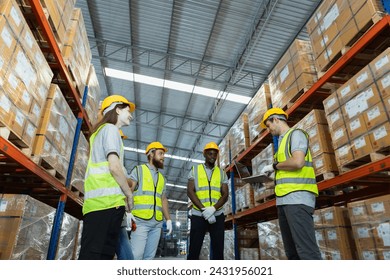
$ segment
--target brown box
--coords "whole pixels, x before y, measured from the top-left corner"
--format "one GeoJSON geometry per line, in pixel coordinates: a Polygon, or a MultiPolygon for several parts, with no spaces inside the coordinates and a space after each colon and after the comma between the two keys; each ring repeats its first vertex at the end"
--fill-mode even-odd
{"type": "Polygon", "coordinates": [[[352,151],[355,159],[358,159],[369,154],[373,152],[372,146],[370,141],[369,134],[365,134],[367,135],[359,136],[358,138],[351,140],[352,151]]]}
{"type": "Polygon", "coordinates": [[[335,150],[335,155],[337,166],[341,167],[346,164],[352,162],[354,159],[351,147],[350,148],[350,144],[345,144],[347,145],[342,146],[335,150]]]}
{"type": "Polygon", "coordinates": [[[22,137],[23,140],[28,147],[32,147],[33,146],[33,142],[36,134],[36,126],[27,119],[26,120],[26,121],[23,132],[22,137]]]}
{"type": "Polygon", "coordinates": [[[384,74],[390,71],[390,47],[389,47],[372,61],[373,62],[370,62],[369,66],[374,75],[375,78],[377,79],[383,76],[383,74],[384,74]]]}
{"type": "Polygon", "coordinates": [[[327,249],[327,247],[325,235],[325,230],[322,228],[315,228],[315,235],[317,243],[319,247],[320,251],[326,251],[327,249]]]}
{"type": "Polygon", "coordinates": [[[380,102],[375,105],[367,110],[363,113],[364,121],[368,130],[370,130],[375,127],[385,122],[388,122],[388,118],[384,107],[382,102],[380,102]]]}
{"type": "Polygon", "coordinates": [[[351,241],[354,242],[350,238],[348,232],[350,229],[342,227],[332,227],[324,229],[327,247],[329,259],[333,259],[344,260],[349,260],[354,259],[353,254],[351,247],[351,241]]]}
{"type": "Polygon", "coordinates": [[[355,96],[355,91],[352,84],[352,80],[349,80],[342,86],[338,89],[337,89],[336,93],[340,102],[340,105],[344,104],[348,101],[353,97],[355,96]]]}
{"type": "Polygon", "coordinates": [[[355,75],[351,80],[351,85],[354,91],[357,91],[355,92],[362,90],[366,88],[373,83],[374,79],[374,77],[372,76],[370,68],[366,66],[355,75]]]}
{"type": "Polygon", "coordinates": [[[386,74],[383,77],[376,81],[377,87],[378,85],[379,93],[383,98],[385,98],[390,97],[390,72],[386,74]]]}
{"type": "Polygon", "coordinates": [[[379,258],[381,260],[390,260],[390,249],[385,249],[377,248],[378,259],[379,258]]]}
{"type": "Polygon", "coordinates": [[[373,221],[390,220],[390,195],[385,195],[383,196],[382,196],[365,200],[365,203],[367,207],[368,214],[370,215],[370,219],[373,221]]]}
{"type": "Polygon", "coordinates": [[[371,224],[367,223],[364,223],[360,224],[352,225],[352,229],[355,241],[356,247],[362,250],[367,249],[373,249],[376,247],[374,238],[373,233],[373,228],[371,224]]]}
{"type": "Polygon", "coordinates": [[[318,156],[314,158],[313,159],[313,165],[315,170],[315,174],[318,175],[330,172],[338,171],[338,168],[336,163],[335,156],[332,152],[332,154],[327,153],[323,153],[318,156]]]}
{"type": "Polygon", "coordinates": [[[354,139],[363,134],[367,132],[367,127],[366,127],[363,115],[361,114],[354,118],[354,119],[346,121],[346,126],[348,134],[348,136],[350,139],[354,139]]]}
{"type": "Polygon", "coordinates": [[[383,98],[383,101],[387,112],[390,112],[390,96],[383,98]]]}
{"type": "Polygon", "coordinates": [[[325,208],[320,210],[321,211],[322,219],[324,223],[324,225],[329,226],[335,227],[340,226],[350,226],[350,221],[348,212],[348,208],[332,206],[332,207],[325,208]]]}
{"type": "Polygon", "coordinates": [[[372,223],[373,228],[373,232],[374,238],[376,245],[377,248],[385,249],[389,249],[390,251],[390,220],[386,220],[388,221],[376,222],[378,223],[372,223]]]}
{"type": "Polygon", "coordinates": [[[360,200],[360,201],[351,202],[347,204],[349,216],[352,225],[355,225],[360,223],[364,223],[369,221],[369,214],[364,200],[360,200]]]}
{"type": "Polygon", "coordinates": [[[330,130],[335,130],[335,129],[345,125],[344,121],[344,117],[342,113],[341,109],[337,109],[328,115],[327,114],[327,118],[330,130]]]}
{"type": "Polygon", "coordinates": [[[381,125],[369,132],[370,141],[372,145],[374,151],[377,151],[383,148],[388,147],[390,146],[390,123],[388,122],[387,122],[382,125],[381,125]]]}
{"type": "Polygon", "coordinates": [[[309,136],[309,143],[310,149],[312,153],[312,157],[316,157],[318,155],[322,153],[334,153],[334,150],[332,146],[332,142],[331,137],[328,126],[323,124],[319,124],[311,127],[310,129],[306,130],[309,136]]]}
{"type": "Polygon", "coordinates": [[[22,113],[21,109],[20,111],[17,107],[14,107],[14,111],[12,113],[11,111],[10,120],[10,127],[13,133],[17,135],[20,139],[22,135],[26,119],[26,116],[22,113]]]}
{"type": "Polygon", "coordinates": [[[340,107],[339,101],[338,99],[337,92],[333,92],[330,96],[326,98],[323,102],[325,114],[328,115],[334,111],[338,108],[340,107]]]}
{"type": "Polygon", "coordinates": [[[7,95],[0,89],[0,126],[7,125],[5,126],[10,126],[11,124],[11,112],[15,111],[14,110],[14,105],[7,95]]]}
{"type": "Polygon", "coordinates": [[[17,39],[19,35],[24,27],[26,23],[26,22],[23,15],[20,10],[19,6],[17,5],[16,1],[12,0],[1,0],[0,3],[0,15],[2,15],[5,17],[11,28],[17,39]]]}
{"type": "Polygon", "coordinates": [[[335,130],[331,129],[330,131],[333,147],[335,150],[347,143],[349,142],[349,139],[346,127],[343,125],[338,128],[334,129],[335,130]]]}

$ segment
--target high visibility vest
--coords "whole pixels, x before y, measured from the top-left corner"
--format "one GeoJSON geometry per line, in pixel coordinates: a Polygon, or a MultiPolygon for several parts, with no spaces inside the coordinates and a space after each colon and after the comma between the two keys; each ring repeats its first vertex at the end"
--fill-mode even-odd
{"type": "MultiPolygon", "coordinates": [[[[215,205],[221,197],[221,181],[224,176],[221,169],[217,166],[214,167],[211,178],[209,182],[205,168],[203,164],[199,164],[197,167],[193,167],[195,188],[195,194],[202,204],[206,207],[215,205]]],[[[194,209],[201,211],[199,208],[194,205],[193,206],[194,209]]]]}
{"type": "MultiPolygon", "coordinates": [[[[283,196],[295,191],[308,191],[313,193],[318,197],[318,190],[315,176],[315,172],[313,166],[311,154],[308,147],[305,157],[305,165],[300,169],[292,171],[280,170],[276,170],[275,181],[276,186],[275,191],[276,196],[283,196]]],[[[292,156],[291,153],[290,142],[293,130],[295,129],[290,129],[285,135],[282,140],[279,146],[278,150],[275,154],[276,161],[280,163],[285,161],[292,156]]],[[[307,135],[305,131],[305,135],[307,135]]]]}
{"type": "Polygon", "coordinates": [[[162,174],[158,171],[158,178],[156,184],[154,183],[152,174],[150,170],[147,165],[137,166],[138,178],[138,189],[134,193],[134,207],[131,213],[136,217],[146,220],[150,220],[154,216],[157,221],[162,221],[163,217],[162,206],[162,195],[165,183],[165,180],[162,174]]]}
{"type": "MultiPolygon", "coordinates": [[[[95,137],[106,124],[104,124],[98,128],[98,129],[90,138],[90,154],[86,171],[84,189],[85,193],[82,211],[84,215],[90,212],[113,208],[120,206],[125,206],[125,197],[119,185],[112,175],[109,169],[109,165],[108,161],[100,162],[96,163],[92,162],[93,149],[102,147],[94,147],[95,137]]],[[[121,148],[121,156],[123,153],[123,142],[121,148]]]]}

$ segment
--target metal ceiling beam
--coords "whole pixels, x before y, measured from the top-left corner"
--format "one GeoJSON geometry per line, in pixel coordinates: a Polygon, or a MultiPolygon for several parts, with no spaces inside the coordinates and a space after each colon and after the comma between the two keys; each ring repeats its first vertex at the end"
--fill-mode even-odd
{"type": "MultiPolygon", "coordinates": [[[[187,77],[195,78],[223,85],[224,86],[234,86],[249,90],[255,90],[255,87],[248,86],[245,82],[237,81],[235,83],[227,82],[222,74],[226,73],[230,73],[231,76],[235,69],[235,68],[228,65],[221,64],[204,61],[197,59],[166,53],[159,51],[137,47],[107,40],[100,39],[93,37],[89,37],[91,49],[99,48],[99,56],[93,55],[93,58],[98,59],[101,61],[108,61],[119,62],[136,66],[144,67],[159,71],[165,74],[170,73],[187,77]],[[135,60],[141,56],[146,58],[147,63],[140,63],[135,60]],[[210,71],[202,71],[202,75],[199,75],[199,70],[202,66],[203,69],[210,69],[210,71]],[[167,60],[163,68],[161,65],[161,60],[167,60]],[[129,56],[133,52],[140,52],[132,56],[129,56]],[[189,73],[188,69],[192,69],[189,73]],[[179,60],[180,61],[179,65],[177,65],[179,60]]],[[[257,81],[262,80],[265,75],[267,75],[267,71],[260,68],[258,68],[259,71],[252,71],[242,70],[243,75],[251,77],[251,80],[257,81]]]]}

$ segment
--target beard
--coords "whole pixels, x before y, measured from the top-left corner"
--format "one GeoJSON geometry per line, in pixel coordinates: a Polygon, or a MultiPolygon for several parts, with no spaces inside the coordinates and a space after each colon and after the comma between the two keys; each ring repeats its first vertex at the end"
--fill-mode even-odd
{"type": "Polygon", "coordinates": [[[164,163],[155,159],[154,157],[152,161],[152,162],[154,166],[158,168],[159,169],[163,169],[164,167],[164,163]]]}

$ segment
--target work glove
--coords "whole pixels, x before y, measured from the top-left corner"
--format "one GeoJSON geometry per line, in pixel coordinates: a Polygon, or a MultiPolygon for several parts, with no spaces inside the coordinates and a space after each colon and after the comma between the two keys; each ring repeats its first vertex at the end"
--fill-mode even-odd
{"type": "Polygon", "coordinates": [[[214,224],[216,222],[216,218],[213,214],[208,220],[209,224],[214,224]]]}
{"type": "Polygon", "coordinates": [[[172,225],[172,221],[171,220],[167,220],[166,222],[166,226],[168,231],[167,235],[170,235],[172,232],[172,228],[173,230],[172,225]]]}
{"type": "Polygon", "coordinates": [[[274,172],[274,169],[272,164],[264,166],[262,170],[261,169],[261,173],[266,175],[269,176],[274,172]]]}
{"type": "Polygon", "coordinates": [[[214,214],[216,210],[214,206],[210,206],[208,207],[202,208],[203,212],[202,213],[202,217],[203,215],[204,219],[208,220],[213,214],[214,216],[214,214]]]}
{"type": "Polygon", "coordinates": [[[126,230],[128,231],[132,231],[132,228],[136,228],[133,225],[136,221],[132,213],[128,212],[126,212],[126,230]]]}

